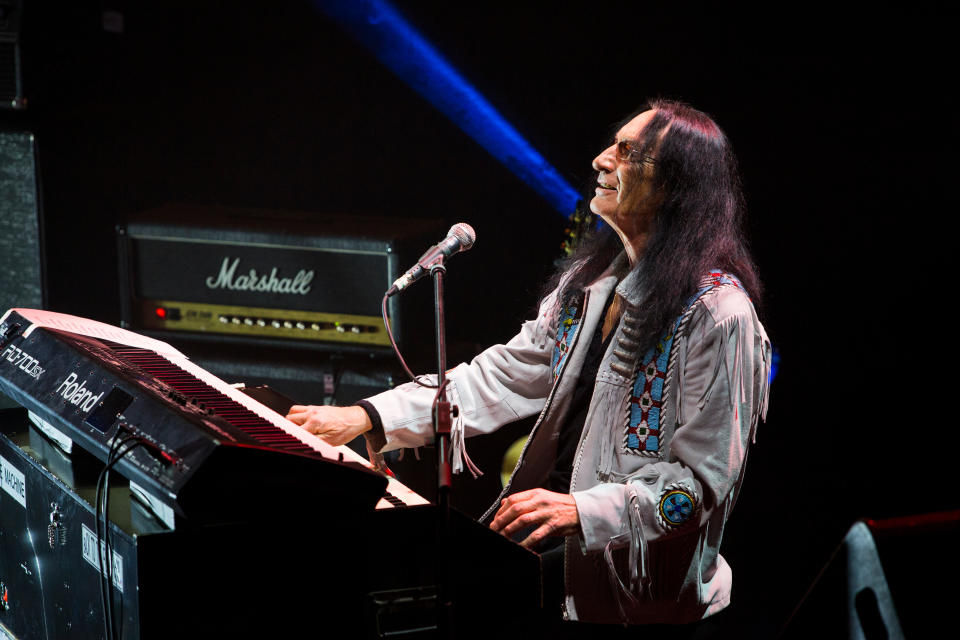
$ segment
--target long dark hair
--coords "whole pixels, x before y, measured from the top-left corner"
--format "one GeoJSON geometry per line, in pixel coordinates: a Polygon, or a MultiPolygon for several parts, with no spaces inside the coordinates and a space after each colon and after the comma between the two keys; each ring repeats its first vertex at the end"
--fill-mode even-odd
{"type": "MultiPolygon", "coordinates": [[[[638,114],[653,109],[655,113],[640,135],[641,154],[655,157],[652,174],[644,178],[639,162],[628,169],[633,185],[642,179],[650,179],[661,202],[654,216],[653,232],[646,246],[643,258],[637,266],[645,295],[641,305],[643,346],[650,347],[682,311],[689,297],[695,293],[702,278],[713,268],[731,273],[739,279],[756,307],[762,306],[762,286],[746,240],[743,224],[745,206],[736,159],[727,136],[707,114],[676,100],[654,99],[624,120],[623,125],[638,114]]],[[[547,286],[549,292],[564,281],[559,300],[565,304],[604,272],[623,247],[620,238],[606,224],[603,229],[588,234],[579,246],[563,261],[547,286]]]]}

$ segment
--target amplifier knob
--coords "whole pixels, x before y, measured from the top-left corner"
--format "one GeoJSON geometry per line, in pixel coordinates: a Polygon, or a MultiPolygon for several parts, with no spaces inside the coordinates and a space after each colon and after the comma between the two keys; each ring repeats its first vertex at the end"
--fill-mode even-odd
{"type": "Polygon", "coordinates": [[[218,318],[219,322],[224,323],[224,324],[229,323],[229,319],[228,317],[224,315],[220,315],[218,318]]]}
{"type": "Polygon", "coordinates": [[[353,325],[350,329],[352,333],[357,334],[361,333],[361,327],[357,325],[353,325]]]}
{"type": "Polygon", "coordinates": [[[261,318],[256,320],[256,322],[257,326],[262,327],[268,326],[267,325],[267,321],[261,318]]]}
{"type": "Polygon", "coordinates": [[[254,325],[254,321],[253,319],[248,317],[243,319],[243,323],[247,326],[252,326],[254,325]]]}
{"type": "Polygon", "coordinates": [[[232,324],[239,325],[241,322],[240,318],[235,316],[231,318],[231,322],[232,324]]]}
{"type": "Polygon", "coordinates": [[[282,323],[278,320],[274,320],[271,322],[271,326],[278,329],[282,327],[282,323]]]}
{"type": "Polygon", "coordinates": [[[314,322],[315,323],[311,323],[310,328],[315,331],[319,331],[321,328],[319,324],[314,322]]]}
{"type": "Polygon", "coordinates": [[[286,320],[284,321],[283,322],[283,327],[288,329],[293,328],[293,323],[290,321],[286,320]]]}
{"type": "Polygon", "coordinates": [[[300,330],[302,330],[306,329],[306,325],[302,322],[296,322],[295,327],[300,330]]]}

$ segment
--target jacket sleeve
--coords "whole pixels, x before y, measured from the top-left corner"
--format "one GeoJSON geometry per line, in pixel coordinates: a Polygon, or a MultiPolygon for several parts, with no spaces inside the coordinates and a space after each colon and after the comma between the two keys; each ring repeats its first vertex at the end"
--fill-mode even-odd
{"type": "MultiPolygon", "coordinates": [[[[459,408],[453,427],[453,438],[489,433],[503,425],[534,414],[542,409],[553,382],[550,363],[554,340],[555,294],[551,294],[542,302],[537,318],[524,323],[519,333],[507,343],[488,348],[467,364],[460,364],[448,371],[448,400],[459,408]]],[[[411,382],[366,399],[380,415],[386,442],[381,451],[424,445],[433,441],[432,407],[436,390],[411,382]]],[[[436,384],[436,375],[424,376],[432,384],[436,384]]]]}
{"type": "Polygon", "coordinates": [[[583,552],[589,553],[630,544],[644,548],[651,542],[704,525],[718,515],[722,523],[733,504],[749,446],[759,418],[766,413],[770,360],[770,344],[749,302],[741,292],[718,297],[694,311],[685,340],[678,340],[675,382],[677,425],[669,445],[669,459],[643,466],[618,482],[605,482],[574,494],[581,520],[583,552]]]}

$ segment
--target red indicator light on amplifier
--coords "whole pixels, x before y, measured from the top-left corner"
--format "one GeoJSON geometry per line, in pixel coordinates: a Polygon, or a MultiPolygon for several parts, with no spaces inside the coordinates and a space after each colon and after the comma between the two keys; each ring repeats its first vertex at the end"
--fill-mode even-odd
{"type": "Polygon", "coordinates": [[[179,307],[155,307],[155,314],[158,318],[170,321],[177,321],[181,320],[181,311],[179,307]]]}

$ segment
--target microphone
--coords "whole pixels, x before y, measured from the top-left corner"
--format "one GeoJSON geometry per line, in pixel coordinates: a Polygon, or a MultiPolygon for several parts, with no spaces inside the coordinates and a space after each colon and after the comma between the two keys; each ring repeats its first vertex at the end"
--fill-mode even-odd
{"type": "Polygon", "coordinates": [[[473,246],[475,239],[475,233],[472,227],[465,223],[458,223],[451,227],[445,239],[427,250],[419,259],[417,263],[402,276],[396,280],[387,292],[386,296],[392,296],[404,289],[417,280],[428,274],[431,267],[442,263],[448,258],[456,253],[468,250],[473,246]]]}

